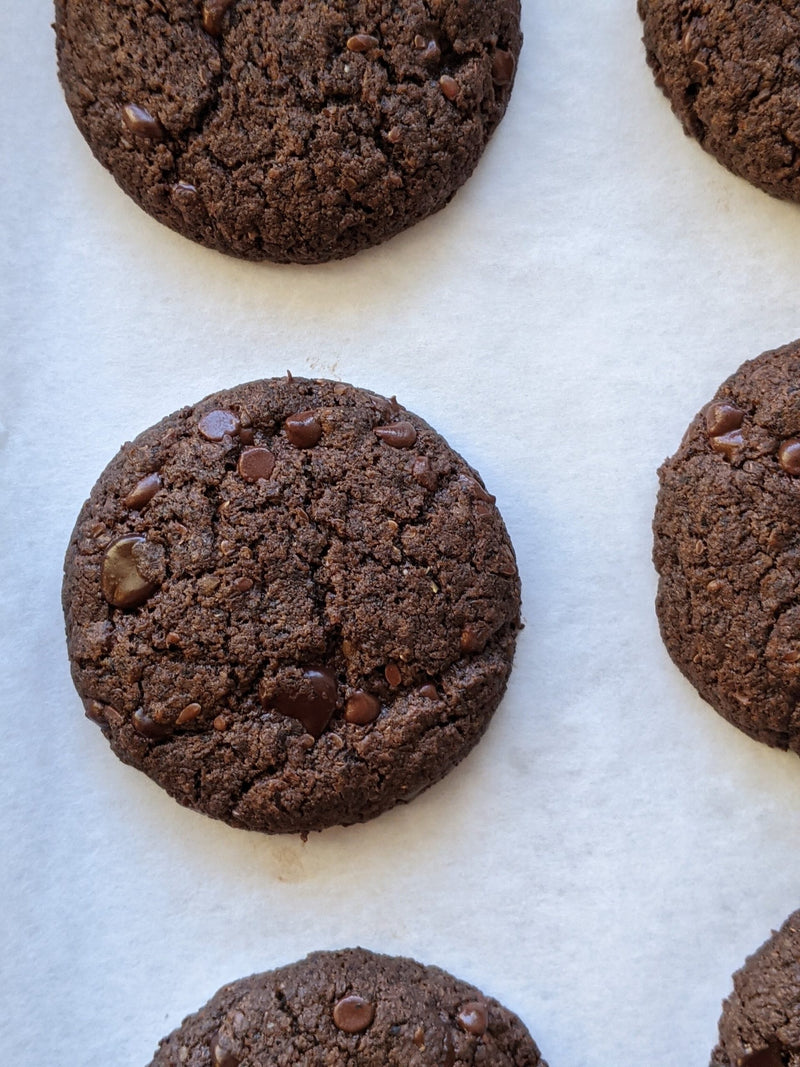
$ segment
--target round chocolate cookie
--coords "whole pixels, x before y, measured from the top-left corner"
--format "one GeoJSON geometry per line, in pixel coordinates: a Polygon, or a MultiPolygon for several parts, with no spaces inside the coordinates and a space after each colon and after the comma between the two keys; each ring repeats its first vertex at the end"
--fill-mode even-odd
{"type": "Polygon", "coordinates": [[[734,988],[732,994],[725,1000],[719,1024],[719,1043],[712,1054],[711,1067],[800,1067],[800,910],[790,916],[779,931],[746,960],[745,965],[733,976],[734,988]]]}
{"type": "Polygon", "coordinates": [[[798,105],[800,101],[800,4],[794,0],[784,3],[769,3],[758,0],[694,0],[638,0],[649,65],[687,133],[730,170],[771,194],[785,199],[800,200],[800,178],[798,105]]]}
{"type": "Polygon", "coordinates": [[[800,388],[800,341],[747,362],[721,386],[714,398],[693,420],[677,453],[660,468],[660,489],[654,522],[654,562],[660,575],[657,608],[663,638],[673,660],[699,691],[725,718],[753,737],[774,746],[800,751],[800,388]]]}
{"type": "Polygon", "coordinates": [[[153,0],[55,0],[60,79],[76,123],[98,159],[141,207],[167,226],[204,245],[248,259],[310,263],[345,257],[389,238],[446,205],[472,171],[507,106],[521,46],[518,0],[153,0]]]}
{"type": "Polygon", "coordinates": [[[467,1067],[547,1067],[524,1025],[515,1015],[475,988],[434,967],[424,966],[409,959],[377,955],[362,949],[315,953],[300,962],[226,985],[202,1008],[161,1043],[149,1067],[337,1067],[467,1067]]]}
{"type": "Polygon", "coordinates": [[[89,717],[100,725],[120,759],[144,771],[184,805],[239,826],[270,832],[304,831],[364,820],[422,791],[463,758],[480,738],[505,689],[519,626],[520,590],[514,554],[499,512],[476,474],[426,423],[391,400],[343,384],[289,378],[245,384],[186,407],[126,444],[105,470],[80,514],[66,557],[63,596],[73,677],[89,717]]]}

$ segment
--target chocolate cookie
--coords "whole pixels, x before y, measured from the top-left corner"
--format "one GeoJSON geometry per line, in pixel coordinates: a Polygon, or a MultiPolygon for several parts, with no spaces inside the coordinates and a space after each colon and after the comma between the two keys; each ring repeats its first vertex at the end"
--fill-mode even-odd
{"type": "Polygon", "coordinates": [[[98,159],[141,207],[167,226],[206,246],[249,259],[310,263],[345,257],[389,238],[445,206],[472,171],[507,106],[520,47],[519,0],[348,0],[334,4],[311,0],[55,0],[60,79],[76,123],[98,159]]]}
{"type": "Polygon", "coordinates": [[[441,970],[406,959],[373,954],[362,949],[315,953],[297,963],[226,985],[209,1002],[161,1043],[149,1067],[330,1067],[450,1067],[472,1065],[486,1067],[548,1067],[521,1021],[492,998],[441,970]]]}
{"type": "Polygon", "coordinates": [[[791,915],[780,930],[746,960],[745,965],[733,977],[734,991],[724,1003],[719,1025],[719,1043],[712,1054],[711,1067],[800,1067],[800,910],[791,915]]]}
{"type": "Polygon", "coordinates": [[[718,0],[638,0],[649,64],[686,132],[729,169],[774,196],[800,201],[800,181],[798,103],[800,96],[800,4],[739,0],[735,3],[718,0]]]}
{"type": "Polygon", "coordinates": [[[180,410],[127,444],[105,470],[80,514],[66,557],[63,596],[73,677],[89,717],[100,725],[120,759],[144,771],[184,805],[239,826],[270,832],[304,831],[365,820],[422,791],[463,758],[480,738],[506,687],[519,623],[519,583],[514,554],[500,515],[477,475],[426,423],[391,400],[343,384],[287,378],[245,384],[180,410]]]}
{"type": "Polygon", "coordinates": [[[699,691],[725,718],[753,737],[774,746],[800,752],[800,390],[800,341],[747,362],[721,386],[714,398],[693,420],[675,456],[664,464],[659,472],[661,485],[654,521],[655,542],[654,561],[660,576],[657,604],[662,636],[674,661],[699,691]]]}

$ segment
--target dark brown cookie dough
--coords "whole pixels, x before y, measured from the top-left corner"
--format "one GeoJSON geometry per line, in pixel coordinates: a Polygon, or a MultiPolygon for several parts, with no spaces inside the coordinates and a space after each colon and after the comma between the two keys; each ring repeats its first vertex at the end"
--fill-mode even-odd
{"type": "Polygon", "coordinates": [[[505,689],[519,624],[519,583],[513,551],[498,510],[476,474],[426,423],[396,403],[346,384],[288,378],[245,384],[174,413],[124,447],[101,476],[79,517],[66,557],[63,596],[73,677],[89,717],[100,725],[120,759],[144,771],[182,804],[235,825],[270,832],[304,831],[365,820],[422,791],[463,758],[480,738],[505,689]]]}
{"type": "Polygon", "coordinates": [[[643,22],[648,62],[686,132],[731,171],[780,199],[800,200],[800,118],[800,5],[794,0],[782,3],[755,0],[637,0],[643,22]]]}
{"type": "Polygon", "coordinates": [[[676,454],[659,471],[661,485],[654,521],[654,561],[660,576],[657,605],[662,636],[673,660],[699,691],[725,718],[753,737],[774,746],[800,752],[800,380],[800,341],[748,361],[721,386],[713,400],[694,418],[676,454]]]}
{"type": "Polygon", "coordinates": [[[745,965],[733,976],[734,990],[724,1003],[719,1025],[719,1043],[712,1054],[711,1067],[800,1067],[800,912],[795,912],[771,938],[746,960],[745,965]]]}
{"type": "Polygon", "coordinates": [[[520,47],[519,0],[181,0],[56,0],[56,27],[60,77],[72,115],[95,155],[136,202],[162,223],[207,246],[245,258],[309,263],[344,257],[389,238],[444,206],[472,171],[507,106],[520,47]]]}
{"type": "Polygon", "coordinates": [[[547,1067],[523,1023],[495,1000],[437,968],[423,966],[411,960],[374,954],[362,949],[315,953],[295,964],[237,981],[222,988],[203,1008],[162,1041],[150,1067],[344,1067],[466,1067],[547,1067]]]}

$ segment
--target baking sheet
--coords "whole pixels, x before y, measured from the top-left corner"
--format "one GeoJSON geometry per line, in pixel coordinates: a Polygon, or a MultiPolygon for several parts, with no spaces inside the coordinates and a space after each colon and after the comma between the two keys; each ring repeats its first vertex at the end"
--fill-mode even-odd
{"type": "Polygon", "coordinates": [[[310,268],[243,264],[191,245],[144,216],[97,165],[72,124],[57,85],[49,3],[5,4],[0,70],[3,349],[0,394],[1,694],[3,750],[2,989],[5,1046],[15,1063],[143,1066],[161,1037],[227,980],[296,959],[312,949],[358,944],[434,962],[474,982],[522,1014],[552,1067],[706,1065],[732,971],[800,901],[800,762],[747,740],[710,711],[669,663],[654,622],[650,530],[658,463],[675,448],[690,417],[743,360],[800,335],[800,209],[771,200],[723,170],[682,134],[646,70],[634,0],[526,0],[525,46],[510,109],[478,170],[447,210],[384,246],[342,263],[310,268]],[[272,839],[234,830],[183,810],[141,775],[119,764],[84,716],[69,679],[59,602],[62,557],[77,510],[117,446],[166,413],[215,389],[289,369],[298,375],[334,376],[392,395],[430,421],[480,470],[502,509],[519,555],[526,621],[508,694],[482,744],[453,774],[411,804],[359,828],[272,839]]]}

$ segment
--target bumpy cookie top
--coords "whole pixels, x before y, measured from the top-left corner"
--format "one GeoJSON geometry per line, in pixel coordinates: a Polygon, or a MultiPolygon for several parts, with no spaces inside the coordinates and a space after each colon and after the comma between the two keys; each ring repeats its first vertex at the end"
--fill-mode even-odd
{"type": "Polygon", "coordinates": [[[660,468],[661,485],[654,523],[655,539],[654,558],[660,577],[657,605],[663,638],[673,659],[700,692],[723,715],[751,736],[778,747],[800,750],[800,430],[800,341],[747,362],[721,386],[715,397],[693,420],[676,455],[660,468]]]}
{"type": "Polygon", "coordinates": [[[314,954],[295,964],[235,982],[222,988],[209,1003],[163,1041],[149,1067],[347,1067],[352,1064],[367,1067],[547,1067],[521,1020],[492,999],[435,967],[426,967],[408,959],[387,957],[356,949],[314,954]]]}
{"type": "Polygon", "coordinates": [[[800,1067],[800,912],[794,912],[784,924],[758,951],[748,958],[743,968],[734,975],[734,990],[724,1003],[719,1025],[720,1042],[712,1054],[711,1067],[800,1067]]]}
{"type": "Polygon", "coordinates": [[[124,447],[103,473],[79,517],[65,561],[64,604],[73,677],[87,709],[123,760],[145,771],[183,804],[239,826],[268,831],[300,831],[362,820],[420,792],[462,758],[479,739],[505,688],[519,622],[519,583],[513,551],[493,499],[470,467],[423,421],[392,401],[344,384],[287,378],[252,383],[212,396],[169,417],[124,447]]]}
{"type": "Polygon", "coordinates": [[[472,171],[488,139],[506,109],[521,41],[518,0],[351,0],[334,3],[311,0],[56,0],[56,28],[60,75],[70,110],[93,151],[129,195],[161,222],[205,245],[246,258],[314,262],[343,257],[386,239],[444,206],[472,171]]]}
{"type": "Polygon", "coordinates": [[[800,6],[796,3],[706,0],[638,0],[648,59],[656,78],[686,130],[726,167],[773,195],[800,201],[797,112],[800,95],[800,6]]]}

